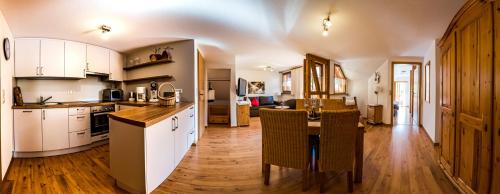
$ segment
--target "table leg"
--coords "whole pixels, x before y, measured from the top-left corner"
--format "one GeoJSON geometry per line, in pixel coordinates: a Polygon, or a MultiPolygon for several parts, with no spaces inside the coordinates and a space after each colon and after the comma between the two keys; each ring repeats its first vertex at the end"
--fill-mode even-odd
{"type": "Polygon", "coordinates": [[[356,183],[360,183],[362,182],[363,168],[363,162],[364,142],[364,128],[360,127],[359,129],[358,127],[358,131],[356,139],[355,158],[355,170],[354,168],[355,173],[354,182],[356,183]]]}

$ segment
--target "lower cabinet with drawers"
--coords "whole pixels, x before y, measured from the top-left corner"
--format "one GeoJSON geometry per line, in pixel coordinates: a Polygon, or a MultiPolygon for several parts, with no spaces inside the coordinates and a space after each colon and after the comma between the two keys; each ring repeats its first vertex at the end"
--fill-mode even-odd
{"type": "Polygon", "coordinates": [[[38,152],[57,151],[87,145],[91,143],[90,119],[90,107],[78,107],[74,108],[58,108],[36,109],[14,109],[14,151],[17,153],[29,153],[38,152]]]}

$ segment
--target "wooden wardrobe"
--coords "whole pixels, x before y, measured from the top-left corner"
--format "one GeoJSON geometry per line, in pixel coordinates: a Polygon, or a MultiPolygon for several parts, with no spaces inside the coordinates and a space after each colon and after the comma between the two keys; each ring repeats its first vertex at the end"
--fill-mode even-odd
{"type": "Polygon", "coordinates": [[[493,99],[500,97],[500,64],[498,59],[500,47],[499,43],[500,13],[500,0],[469,0],[460,10],[452,21],[440,43],[441,55],[441,127],[440,162],[443,169],[450,179],[465,193],[500,193],[500,110],[500,103],[493,99]]]}

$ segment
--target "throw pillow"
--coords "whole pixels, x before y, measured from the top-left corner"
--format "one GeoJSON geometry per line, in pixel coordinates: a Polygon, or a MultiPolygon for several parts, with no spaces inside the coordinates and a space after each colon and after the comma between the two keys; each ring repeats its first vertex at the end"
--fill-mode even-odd
{"type": "Polygon", "coordinates": [[[258,102],[257,98],[253,98],[252,97],[251,102],[252,107],[258,107],[259,105],[259,100],[258,102]]]}
{"type": "Polygon", "coordinates": [[[259,98],[259,104],[262,105],[274,105],[274,103],[273,96],[262,96],[260,97],[259,98]]]}

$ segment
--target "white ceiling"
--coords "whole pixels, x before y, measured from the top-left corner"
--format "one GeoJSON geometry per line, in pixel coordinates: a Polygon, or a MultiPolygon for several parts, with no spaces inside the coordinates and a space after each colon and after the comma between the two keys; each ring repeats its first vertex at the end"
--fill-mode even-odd
{"type": "Polygon", "coordinates": [[[125,52],[135,48],[158,43],[184,39],[196,39],[209,62],[218,63],[236,63],[237,67],[246,68],[255,68],[262,65],[270,65],[277,69],[281,69],[302,64],[304,53],[312,53],[341,62],[347,74],[369,75],[387,58],[393,56],[423,56],[431,41],[441,36],[454,15],[465,1],[463,0],[307,0],[161,0],[0,0],[0,7],[15,37],[53,37],[92,43],[125,52]],[[328,37],[321,36],[321,21],[327,14],[331,9],[333,26],[328,37]],[[109,40],[102,40],[96,28],[103,23],[112,26],[112,33],[109,40]]]}

